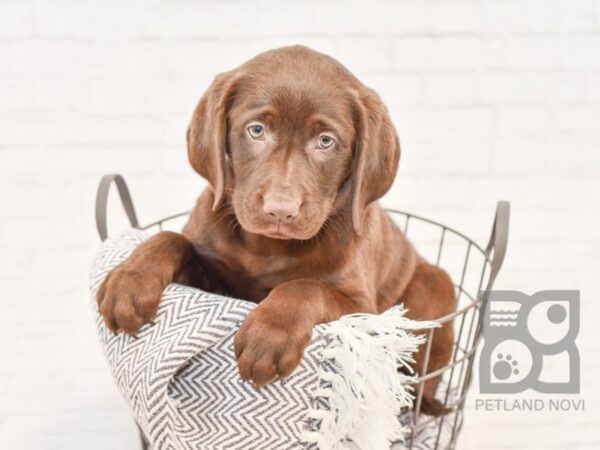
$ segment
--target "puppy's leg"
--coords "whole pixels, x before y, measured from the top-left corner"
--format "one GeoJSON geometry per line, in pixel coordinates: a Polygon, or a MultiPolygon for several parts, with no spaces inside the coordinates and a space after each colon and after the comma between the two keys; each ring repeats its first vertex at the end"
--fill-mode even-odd
{"type": "Polygon", "coordinates": [[[319,281],[307,279],[300,279],[286,282],[276,286],[262,302],[248,314],[234,340],[234,348],[241,379],[251,380],[259,387],[271,382],[278,376],[283,379],[290,375],[299,364],[306,346],[309,342],[313,328],[316,324],[335,320],[345,314],[359,312],[359,305],[341,293],[326,286],[319,281]]]}
{"type": "Polygon", "coordinates": [[[164,231],[157,234],[140,244],[126,260],[110,272],[98,290],[97,295],[98,308],[108,328],[115,332],[122,330],[131,335],[135,336],[145,321],[151,321],[155,318],[163,291],[168,284],[177,279],[199,279],[198,268],[195,264],[195,252],[191,244],[186,237],[177,233],[164,231]]]}
{"type": "MultiPolygon", "coordinates": [[[[408,310],[407,317],[416,320],[431,320],[440,318],[455,311],[456,303],[453,284],[446,272],[439,268],[430,264],[423,262],[418,265],[412,278],[402,297],[402,301],[408,310]]],[[[445,366],[451,358],[453,346],[453,332],[452,321],[448,321],[440,328],[434,329],[432,343],[427,368],[427,373],[431,373],[445,366]]],[[[439,416],[450,412],[435,396],[437,386],[441,379],[441,375],[425,381],[421,406],[421,411],[427,414],[439,416]]],[[[421,345],[415,357],[415,368],[421,375],[424,361],[425,345],[421,345]]]]}

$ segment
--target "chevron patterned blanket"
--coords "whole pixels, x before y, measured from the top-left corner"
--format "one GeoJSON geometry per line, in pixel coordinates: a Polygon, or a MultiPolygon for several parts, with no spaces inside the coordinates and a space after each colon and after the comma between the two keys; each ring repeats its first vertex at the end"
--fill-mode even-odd
{"type": "MultiPolygon", "coordinates": [[[[402,307],[396,307],[380,315],[350,315],[332,323],[316,326],[301,365],[291,377],[259,389],[239,378],[232,345],[233,336],[246,315],[255,306],[248,302],[204,292],[190,287],[174,284],[166,287],[155,324],[145,324],[137,338],[112,333],[105,327],[96,307],[95,296],[97,288],[110,270],[125,259],[148,235],[138,230],[131,230],[105,241],[94,259],[91,270],[91,296],[98,335],[117,385],[132,409],[136,420],[154,449],[248,450],[253,449],[358,449],[363,450],[404,449],[408,428],[401,414],[412,405],[411,376],[399,375],[397,368],[410,363],[414,351],[421,342],[410,330],[436,326],[432,323],[414,322],[406,319],[402,307]]],[[[412,448],[422,450],[430,448],[437,431],[437,424],[434,431],[425,429],[412,439],[412,448]]],[[[443,429],[441,444],[447,440],[450,430],[443,429]]]]}

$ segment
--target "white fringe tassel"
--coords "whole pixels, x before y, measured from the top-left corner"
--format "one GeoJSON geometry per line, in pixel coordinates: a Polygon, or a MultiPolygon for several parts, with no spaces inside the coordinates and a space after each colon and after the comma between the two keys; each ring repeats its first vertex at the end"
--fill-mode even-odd
{"type": "Polygon", "coordinates": [[[404,317],[406,311],[403,306],[396,306],[379,315],[367,314],[356,314],[345,316],[331,324],[328,332],[332,338],[331,344],[324,349],[323,358],[334,364],[335,372],[326,369],[327,364],[322,364],[319,373],[320,383],[314,396],[323,398],[329,406],[326,410],[316,405],[306,413],[308,418],[318,421],[318,431],[306,432],[304,436],[305,441],[316,445],[321,450],[346,450],[353,447],[362,450],[380,450],[389,449],[392,442],[402,441],[408,430],[397,420],[402,407],[411,407],[413,399],[411,382],[416,377],[411,368],[414,353],[419,345],[425,341],[424,336],[415,336],[409,330],[422,330],[440,326],[435,322],[416,322],[404,317]],[[407,368],[411,376],[398,371],[399,367],[407,368]]]}

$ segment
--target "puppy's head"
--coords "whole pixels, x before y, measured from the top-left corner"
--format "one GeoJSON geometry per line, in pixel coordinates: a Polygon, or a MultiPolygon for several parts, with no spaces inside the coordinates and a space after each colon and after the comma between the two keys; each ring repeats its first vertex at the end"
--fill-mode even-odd
{"type": "Polygon", "coordinates": [[[218,75],[198,104],[188,130],[188,154],[192,167],[211,183],[214,195],[214,210],[230,202],[241,226],[248,232],[279,239],[309,239],[317,234],[331,216],[347,213],[356,231],[360,232],[365,208],[388,190],[395,176],[400,152],[398,139],[385,107],[375,92],[367,88],[334,59],[304,47],[296,46],[273,50],[259,55],[235,70],[218,75]]]}

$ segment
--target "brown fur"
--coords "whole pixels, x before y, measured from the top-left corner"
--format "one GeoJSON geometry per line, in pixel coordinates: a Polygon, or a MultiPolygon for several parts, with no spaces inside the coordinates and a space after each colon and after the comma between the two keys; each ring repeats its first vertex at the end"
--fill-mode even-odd
{"type": "MultiPolygon", "coordinates": [[[[111,272],[98,292],[98,306],[110,330],[136,334],[143,323],[154,319],[163,289],[173,281],[260,303],[245,320],[235,338],[234,347],[241,377],[260,386],[291,374],[298,365],[314,326],[353,312],[379,313],[402,301],[413,319],[434,319],[451,312],[455,306],[453,286],[446,273],[422,260],[385,212],[375,203],[393,183],[400,154],[399,141],[386,109],[375,92],[366,87],[334,59],[297,45],[263,53],[235,70],[217,76],[196,107],[188,132],[188,154],[192,167],[211,184],[200,196],[182,233],[161,232],[141,244],[126,261],[111,272]]],[[[451,323],[435,331],[428,372],[446,365],[451,355],[453,340],[451,323]]],[[[423,410],[436,415],[446,411],[434,397],[438,379],[426,382],[423,410]]],[[[417,354],[417,369],[421,370],[423,350],[417,354]]]]}

